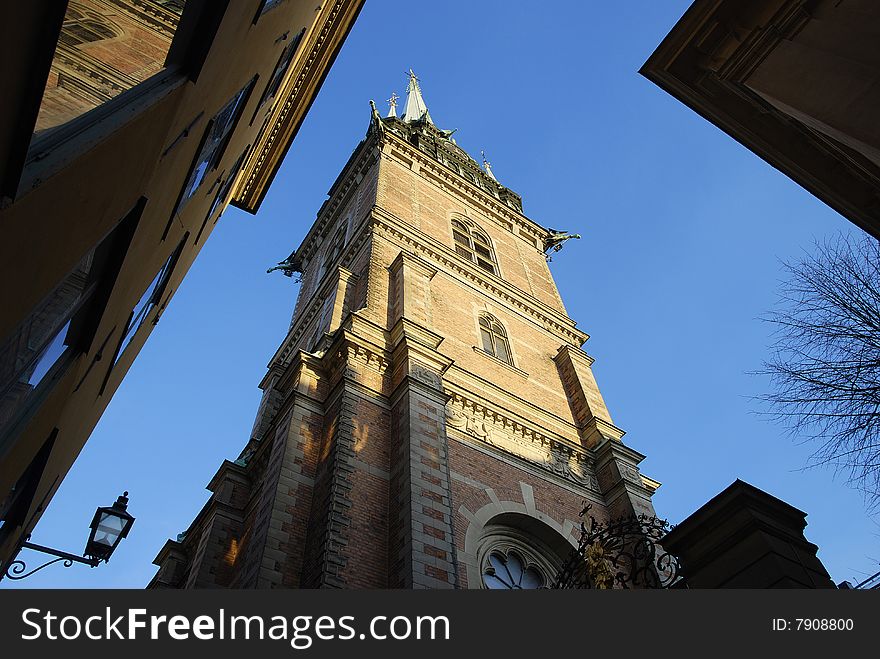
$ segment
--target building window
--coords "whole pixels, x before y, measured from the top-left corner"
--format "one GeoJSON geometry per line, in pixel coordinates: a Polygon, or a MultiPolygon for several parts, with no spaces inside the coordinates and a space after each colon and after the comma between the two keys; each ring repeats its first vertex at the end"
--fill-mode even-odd
{"type": "Polygon", "coordinates": [[[52,450],[58,431],[55,428],[24,472],[0,502],[0,544],[4,543],[9,536],[26,524],[35,494],[52,450]]]}
{"type": "Polygon", "coordinates": [[[335,295],[329,295],[324,301],[320,313],[316,322],[315,331],[310,343],[308,344],[307,349],[313,352],[317,352],[324,337],[328,330],[331,316],[335,301],[335,295]]]}
{"type": "Polygon", "coordinates": [[[319,286],[321,281],[328,270],[338,258],[341,254],[346,242],[348,225],[348,221],[342,221],[326,251],[325,256],[321,263],[321,267],[315,282],[315,287],[319,286]]]}
{"type": "Polygon", "coordinates": [[[286,0],[262,0],[260,7],[257,13],[257,19],[260,16],[282,4],[286,0]]]}
{"type": "Polygon", "coordinates": [[[47,377],[69,348],[68,334],[74,315],[87,301],[96,289],[94,277],[90,276],[94,259],[94,251],[90,251],[76,267],[0,347],[0,428],[6,426],[25,406],[32,394],[47,377]]]}
{"type": "Polygon", "coordinates": [[[343,221],[335,234],[326,259],[326,263],[330,264],[334,263],[341,253],[345,245],[347,234],[347,222],[343,221]]]}
{"type": "Polygon", "coordinates": [[[479,326],[483,351],[512,366],[513,362],[506,332],[501,324],[495,317],[488,314],[481,314],[479,318],[479,326]]]}
{"type": "Polygon", "coordinates": [[[254,78],[235,94],[214,117],[208,126],[200,148],[180,197],[175,213],[179,213],[205,179],[208,173],[217,167],[223,155],[226,146],[245,104],[256,79],[254,78]]]}
{"type": "Polygon", "coordinates": [[[303,28],[283,51],[278,61],[271,77],[254,113],[254,119],[259,110],[269,101],[275,97],[278,92],[305,32],[305,28],[303,28]]]}
{"type": "Polygon", "coordinates": [[[495,551],[490,552],[483,571],[483,583],[487,589],[542,589],[545,585],[545,581],[541,571],[532,565],[528,565],[525,559],[515,550],[510,550],[506,553],[495,551]]]}
{"type": "Polygon", "coordinates": [[[130,343],[138,330],[143,324],[153,309],[160,304],[162,296],[166,288],[172,272],[189,234],[187,234],[163,265],[132,310],[118,347],[114,361],[116,363],[130,343]]]}
{"type": "MultiPolygon", "coordinates": [[[[196,245],[200,240],[209,220],[213,217],[215,212],[227,199],[234,183],[250,149],[249,144],[233,165],[228,176],[218,190],[196,237],[195,241],[196,245]]],[[[219,219],[219,215],[214,221],[215,225],[219,219]]],[[[223,211],[221,210],[221,216],[223,211]]]]}
{"type": "Polygon", "coordinates": [[[474,224],[468,220],[460,219],[452,219],[452,233],[456,252],[490,273],[497,274],[497,264],[491,242],[487,235],[474,224]]]}
{"type": "Polygon", "coordinates": [[[118,27],[110,21],[100,15],[91,13],[84,13],[77,8],[78,3],[73,2],[70,6],[65,17],[59,41],[66,45],[73,46],[116,38],[123,35],[118,27]]]}
{"type": "Polygon", "coordinates": [[[135,2],[130,0],[102,3],[71,0],[66,11],[35,126],[34,136],[39,136],[76,118],[143,82],[163,69],[184,8],[184,2],[135,2]],[[149,21],[143,18],[145,11],[149,14],[149,21]]]}
{"type": "Polygon", "coordinates": [[[486,524],[476,541],[473,572],[468,568],[468,587],[505,590],[550,588],[572,549],[572,545],[556,531],[534,518],[518,513],[502,513],[486,524]]]}
{"type": "Polygon", "coordinates": [[[87,350],[100,318],[145,203],[142,198],[104,240],[83,256],[81,260],[0,344],[0,433],[19,419],[32,407],[31,402],[39,397],[38,390],[44,390],[60,375],[73,356],[87,350]]]}

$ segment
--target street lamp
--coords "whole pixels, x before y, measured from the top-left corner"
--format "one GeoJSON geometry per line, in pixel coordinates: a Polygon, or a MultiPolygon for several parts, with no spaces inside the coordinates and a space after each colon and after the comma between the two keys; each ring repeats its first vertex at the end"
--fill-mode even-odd
{"type": "Polygon", "coordinates": [[[126,537],[135,519],[127,512],[128,494],[126,490],[111,507],[98,507],[90,525],[91,532],[83,555],[95,560],[107,562],[121,540],[126,537]]]}
{"type": "Polygon", "coordinates": [[[102,561],[107,562],[123,537],[127,536],[135,519],[127,512],[128,494],[127,491],[111,506],[97,509],[90,525],[90,534],[82,557],[66,552],[26,541],[21,544],[21,548],[25,548],[55,556],[56,558],[28,572],[24,560],[16,559],[11,563],[0,578],[7,577],[12,580],[21,580],[50,565],[63,560],[63,567],[69,567],[75,562],[95,567],[102,561]]]}

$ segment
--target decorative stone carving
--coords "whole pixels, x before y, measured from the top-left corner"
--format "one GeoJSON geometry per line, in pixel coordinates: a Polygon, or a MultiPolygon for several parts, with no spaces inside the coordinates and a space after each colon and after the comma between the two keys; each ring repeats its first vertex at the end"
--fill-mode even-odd
{"type": "Polygon", "coordinates": [[[423,383],[433,387],[438,387],[441,383],[441,378],[439,374],[428,368],[428,367],[417,362],[410,363],[409,376],[423,383]]]}
{"type": "Polygon", "coordinates": [[[631,465],[621,465],[621,471],[623,478],[632,482],[639,484],[641,484],[641,479],[637,468],[631,465]]]}
{"type": "Polygon", "coordinates": [[[548,453],[547,464],[548,469],[559,476],[594,489],[598,490],[598,481],[589,471],[585,461],[580,454],[565,449],[553,442],[548,453]]]}
{"type": "Polygon", "coordinates": [[[597,491],[599,482],[591,472],[586,455],[532,430],[478,404],[467,400],[456,394],[446,405],[446,426],[482,441],[502,451],[519,457],[562,478],[597,491]]]}
{"type": "Polygon", "coordinates": [[[467,417],[460,411],[450,404],[447,404],[446,409],[446,420],[447,426],[461,430],[466,432],[467,417]]]}

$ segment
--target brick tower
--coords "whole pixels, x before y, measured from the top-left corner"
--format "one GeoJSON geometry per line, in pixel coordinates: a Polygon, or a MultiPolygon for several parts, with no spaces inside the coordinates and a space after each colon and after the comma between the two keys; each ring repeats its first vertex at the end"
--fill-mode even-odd
{"type": "Polygon", "coordinates": [[[344,167],[301,245],[279,268],[289,275],[301,272],[301,288],[289,329],[260,386],[264,393],[252,434],[238,460],[224,462],[209,485],[213,495],[187,531],[162,549],[155,562],[161,567],[149,587],[534,588],[549,584],[575,542],[578,514],[586,499],[595,518],[653,512],[651,497],[658,484],[638,473],[643,456],[623,444],[591,372],[592,359],[579,348],[587,338],[567,315],[544,255],[566,237],[523,216],[520,197],[497,181],[485,159],[483,169],[433,122],[412,72],[404,113],[397,117],[394,96],[386,118],[373,109],[369,130],[344,167]]]}

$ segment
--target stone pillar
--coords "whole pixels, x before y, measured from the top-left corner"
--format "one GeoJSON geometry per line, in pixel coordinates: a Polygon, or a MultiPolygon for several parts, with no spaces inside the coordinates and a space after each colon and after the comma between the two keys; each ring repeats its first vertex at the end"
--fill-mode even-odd
{"type": "Polygon", "coordinates": [[[436,271],[406,252],[401,252],[390,267],[389,314],[391,321],[392,370],[389,517],[389,586],[399,588],[452,588],[456,586],[448,449],[445,421],[445,407],[448,397],[443,391],[442,374],[452,362],[436,350],[443,338],[430,330],[430,282],[436,271]]]}
{"type": "Polygon", "coordinates": [[[389,304],[391,325],[400,318],[405,318],[409,321],[427,327],[431,326],[431,313],[430,282],[437,270],[412,254],[401,251],[389,267],[391,278],[391,284],[389,292],[389,304]]]}
{"type": "MultiPolygon", "coordinates": [[[[352,505],[352,475],[355,470],[354,439],[353,435],[354,401],[343,382],[329,398],[325,406],[324,425],[314,480],[313,494],[302,569],[301,587],[346,588],[346,549],[349,544],[349,528],[352,522],[349,511],[352,505]]],[[[339,368],[345,368],[345,364],[339,364],[339,368]]]]}
{"type": "Polygon", "coordinates": [[[588,448],[593,448],[606,439],[620,439],[625,433],[613,425],[611,417],[591,370],[593,360],[583,351],[571,345],[562,345],[554,358],[583,444],[588,448]]]}
{"type": "Polygon", "coordinates": [[[449,396],[443,391],[442,375],[452,362],[436,350],[443,338],[430,330],[430,282],[437,271],[408,252],[401,252],[390,266],[389,315],[391,321],[392,371],[389,518],[389,586],[396,588],[455,588],[458,582],[455,565],[448,449],[445,408],[449,396]]]}
{"type": "Polygon", "coordinates": [[[195,548],[185,584],[186,588],[228,587],[235,578],[244,518],[244,510],[250,490],[250,483],[242,467],[231,462],[225,461],[207,487],[214,493],[200,516],[202,520],[193,531],[198,534],[194,544],[195,548]]]}
{"type": "Polygon", "coordinates": [[[454,588],[457,584],[454,551],[448,448],[445,421],[445,406],[448,396],[443,392],[441,374],[433,368],[407,355],[400,363],[402,376],[391,400],[392,409],[389,532],[389,586],[397,588],[454,588]]]}
{"type": "Polygon", "coordinates": [[[605,499],[607,509],[610,518],[644,514],[650,517],[655,516],[651,498],[656,484],[648,485],[642,477],[638,469],[638,464],[644,459],[643,455],[628,447],[618,440],[606,439],[595,448],[595,471],[600,489],[605,499]]]}
{"type": "Polygon", "coordinates": [[[321,372],[319,360],[300,351],[277,385],[281,391],[292,391],[293,399],[262,442],[273,442],[266,447],[267,457],[251,527],[252,532],[247,549],[247,561],[238,587],[251,588],[299,587],[302,568],[305,525],[301,517],[311,508],[314,483],[315,458],[320,441],[324,409],[320,399],[324,392],[319,393],[321,372]]]}
{"type": "Polygon", "coordinates": [[[147,587],[148,589],[181,588],[186,578],[186,568],[188,557],[180,542],[168,540],[154,561],[155,565],[159,566],[158,572],[147,587]]]}
{"type": "Polygon", "coordinates": [[[337,285],[334,299],[334,303],[329,322],[327,332],[333,332],[339,327],[344,319],[347,312],[351,307],[351,298],[359,277],[346,269],[338,266],[337,271],[337,285]]]}
{"type": "Polygon", "coordinates": [[[803,533],[806,524],[805,513],[745,482],[737,480],[678,525],[661,541],[664,548],[680,558],[684,577],[689,588],[835,588],[824,567],[816,555],[817,547],[806,539],[803,533]]]}

